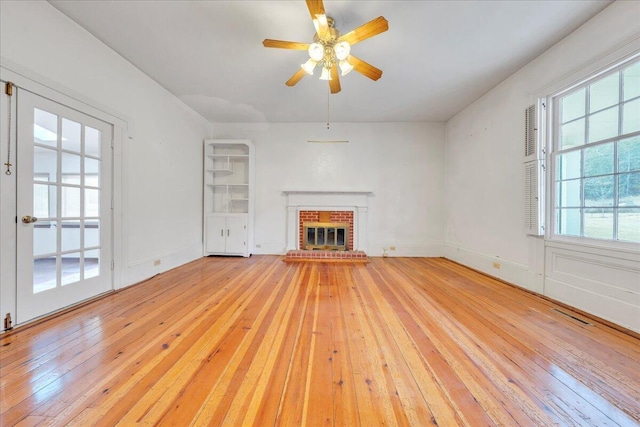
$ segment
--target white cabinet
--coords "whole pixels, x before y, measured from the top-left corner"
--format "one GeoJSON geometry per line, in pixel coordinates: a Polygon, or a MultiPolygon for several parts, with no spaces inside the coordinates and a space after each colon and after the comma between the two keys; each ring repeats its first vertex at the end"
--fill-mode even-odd
{"type": "Polygon", "coordinates": [[[205,227],[206,231],[205,246],[205,254],[243,255],[247,254],[248,242],[248,232],[247,215],[243,214],[223,215],[217,214],[206,217],[205,227]]]}
{"type": "Polygon", "coordinates": [[[203,199],[204,233],[204,255],[235,255],[250,256],[253,246],[254,165],[254,146],[249,140],[204,140],[204,195],[203,199]]]}

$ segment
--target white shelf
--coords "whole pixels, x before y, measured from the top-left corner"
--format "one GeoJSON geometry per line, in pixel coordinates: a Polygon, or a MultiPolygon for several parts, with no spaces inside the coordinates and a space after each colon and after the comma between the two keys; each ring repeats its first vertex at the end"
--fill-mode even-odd
{"type": "Polygon", "coordinates": [[[248,159],[250,155],[246,154],[230,154],[214,153],[212,154],[208,154],[207,156],[211,158],[244,158],[248,159]]]}
{"type": "Polygon", "coordinates": [[[247,187],[250,185],[248,184],[242,184],[224,183],[208,183],[206,184],[210,186],[221,187],[247,187]]]}
{"type": "Polygon", "coordinates": [[[220,169],[207,169],[208,172],[211,172],[215,174],[224,175],[228,175],[233,173],[233,171],[231,168],[227,169],[222,168],[220,169]]]}

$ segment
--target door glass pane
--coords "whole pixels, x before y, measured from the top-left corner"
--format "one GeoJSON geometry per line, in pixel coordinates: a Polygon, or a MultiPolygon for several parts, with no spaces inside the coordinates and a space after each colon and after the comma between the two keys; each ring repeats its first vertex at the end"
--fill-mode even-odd
{"type": "Polygon", "coordinates": [[[81,124],[67,119],[62,117],[62,149],[76,152],[80,153],[81,149],[81,124]]]}
{"type": "Polygon", "coordinates": [[[37,293],[57,287],[57,257],[54,255],[49,257],[34,259],[33,270],[33,292],[37,293]]]}
{"type": "Polygon", "coordinates": [[[584,222],[584,237],[603,239],[613,239],[613,209],[585,209],[584,222]]]}
{"type": "Polygon", "coordinates": [[[316,229],[314,228],[308,228],[307,231],[307,244],[310,245],[316,245],[315,234],[316,229]]]}
{"type": "Polygon", "coordinates": [[[618,171],[621,172],[635,171],[640,170],[640,135],[635,137],[620,141],[618,144],[618,171]]]}
{"type": "Polygon", "coordinates": [[[347,231],[343,228],[338,228],[337,231],[337,245],[342,246],[346,245],[345,244],[345,231],[347,231]]]}
{"type": "Polygon", "coordinates": [[[318,228],[317,231],[317,245],[325,245],[325,229],[323,228],[318,228]]]}
{"type": "Polygon", "coordinates": [[[100,220],[86,220],[84,226],[84,247],[87,248],[96,247],[100,245],[100,220]]]}
{"type": "Polygon", "coordinates": [[[587,89],[583,88],[573,94],[572,94],[561,99],[561,122],[564,123],[578,118],[586,115],[586,105],[585,100],[586,90],[587,89]]]}
{"type": "Polygon", "coordinates": [[[618,211],[618,239],[627,241],[640,242],[640,208],[620,208],[618,211]]]}
{"type": "Polygon", "coordinates": [[[63,183],[80,185],[81,162],[81,158],[79,155],[75,155],[67,153],[62,153],[62,181],[63,183]]]}
{"type": "Polygon", "coordinates": [[[34,180],[40,181],[55,182],[57,181],[57,151],[53,149],[49,149],[42,147],[34,146],[34,180]]]}
{"type": "Polygon", "coordinates": [[[53,185],[34,184],[34,193],[33,216],[40,219],[47,218],[53,218],[57,216],[57,204],[56,191],[57,187],[53,185]]]}
{"type": "Polygon", "coordinates": [[[618,135],[618,106],[614,107],[589,116],[589,142],[593,142],[613,137],[618,135]]]}
{"type": "Polygon", "coordinates": [[[85,128],[85,154],[91,156],[100,158],[101,136],[101,131],[87,126],[85,128]]]}
{"type": "Polygon", "coordinates": [[[53,254],[57,252],[57,232],[56,221],[39,221],[33,225],[33,256],[39,256],[47,254],[53,254]]]}
{"type": "Polygon", "coordinates": [[[640,61],[634,65],[628,68],[623,71],[623,96],[625,101],[636,97],[640,96],[640,61]]]}
{"type": "Polygon", "coordinates": [[[100,249],[86,251],[84,257],[84,279],[99,276],[100,272],[100,249]]]}
{"type": "Polygon", "coordinates": [[[330,245],[335,245],[336,239],[336,233],[335,228],[327,228],[327,244],[330,245]]]}
{"type": "Polygon", "coordinates": [[[62,205],[61,207],[62,217],[80,217],[81,213],[80,204],[81,204],[80,195],[81,193],[80,188],[62,186],[62,199],[61,201],[62,205]]]}
{"type": "Polygon", "coordinates": [[[61,251],[79,250],[81,243],[81,232],[80,223],[79,219],[74,221],[62,221],[61,236],[61,251]]]}
{"type": "Polygon", "coordinates": [[[58,129],[58,117],[51,113],[35,108],[34,111],[34,143],[36,143],[53,147],[57,147],[58,129]]]}
{"type": "Polygon", "coordinates": [[[590,86],[590,112],[595,112],[619,103],[619,73],[617,72],[609,76],[598,81],[590,86]]]}
{"type": "Polygon", "coordinates": [[[94,189],[85,189],[85,217],[99,217],[100,199],[99,201],[100,194],[100,190],[94,189]]]}
{"type": "Polygon", "coordinates": [[[62,286],[66,285],[80,281],[80,252],[68,254],[62,256],[62,286]]]}
{"type": "Polygon", "coordinates": [[[89,158],[85,158],[85,186],[98,187],[100,186],[99,171],[100,173],[100,162],[101,161],[89,158]]]}
{"type": "Polygon", "coordinates": [[[635,132],[640,130],[640,99],[628,102],[623,105],[623,122],[622,127],[623,129],[623,133],[628,133],[635,132]]]}

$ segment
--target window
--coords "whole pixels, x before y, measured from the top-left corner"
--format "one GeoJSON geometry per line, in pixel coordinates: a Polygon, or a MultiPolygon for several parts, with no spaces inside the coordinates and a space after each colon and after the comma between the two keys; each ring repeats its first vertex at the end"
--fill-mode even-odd
{"type": "Polygon", "coordinates": [[[553,153],[554,235],[618,241],[640,242],[640,59],[629,64],[625,64],[554,98],[554,148],[553,153]]]}

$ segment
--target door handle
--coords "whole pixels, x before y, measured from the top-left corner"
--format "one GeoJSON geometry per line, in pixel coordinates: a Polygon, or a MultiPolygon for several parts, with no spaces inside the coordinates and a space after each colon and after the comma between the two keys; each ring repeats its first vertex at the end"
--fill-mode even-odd
{"type": "Polygon", "coordinates": [[[228,230],[227,228],[227,236],[231,235],[229,234],[230,232],[229,228],[228,230]]]}
{"type": "Polygon", "coordinates": [[[39,218],[28,215],[26,215],[22,217],[22,222],[26,224],[33,223],[37,222],[39,218]]]}
{"type": "Polygon", "coordinates": [[[221,229],[221,237],[224,237],[224,231],[225,230],[221,229]]]}

